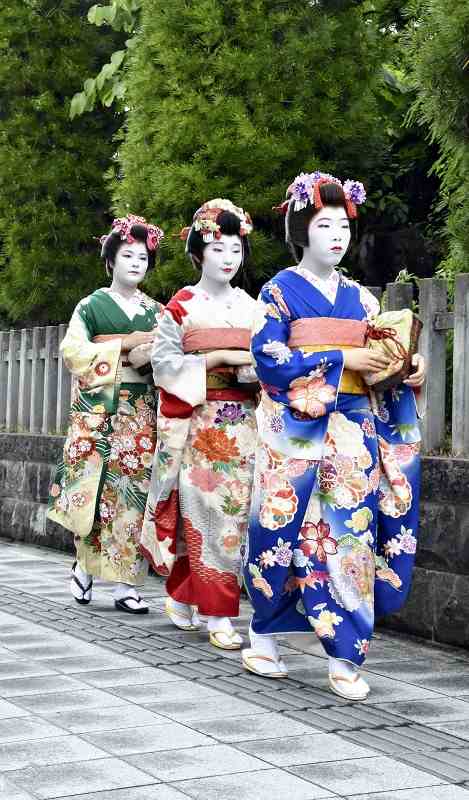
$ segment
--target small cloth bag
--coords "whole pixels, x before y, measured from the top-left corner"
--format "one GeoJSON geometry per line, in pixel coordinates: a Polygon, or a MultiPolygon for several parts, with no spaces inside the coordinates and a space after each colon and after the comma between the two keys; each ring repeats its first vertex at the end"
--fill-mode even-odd
{"type": "Polygon", "coordinates": [[[403,382],[415,369],[412,364],[412,358],[418,351],[418,343],[422,325],[421,320],[409,309],[385,312],[380,314],[368,325],[364,345],[387,356],[391,356],[393,360],[386,369],[372,373],[367,373],[363,375],[366,384],[376,391],[384,391],[403,382]]]}

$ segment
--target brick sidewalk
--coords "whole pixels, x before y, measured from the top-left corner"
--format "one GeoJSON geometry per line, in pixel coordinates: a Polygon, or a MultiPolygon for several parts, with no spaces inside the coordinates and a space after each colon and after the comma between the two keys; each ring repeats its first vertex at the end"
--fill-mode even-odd
{"type": "MultiPolygon", "coordinates": [[[[365,703],[349,704],[327,691],[327,665],[320,645],[314,643],[308,653],[287,643],[282,648],[290,670],[290,679],[276,682],[249,675],[241,669],[239,653],[214,650],[203,633],[184,634],[175,630],[162,612],[164,591],[161,580],[149,579],[144,595],[151,605],[150,615],[139,618],[114,611],[110,590],[97,581],[92,605],[83,608],[72,602],[68,592],[69,557],[62,554],[0,541],[0,800],[73,797],[77,800],[179,800],[187,797],[208,800],[312,800],[323,798],[352,798],[356,800],[469,800],[469,653],[381,634],[374,640],[365,673],[373,692],[365,703]]],[[[242,632],[247,633],[249,606],[243,605],[242,632]]]]}

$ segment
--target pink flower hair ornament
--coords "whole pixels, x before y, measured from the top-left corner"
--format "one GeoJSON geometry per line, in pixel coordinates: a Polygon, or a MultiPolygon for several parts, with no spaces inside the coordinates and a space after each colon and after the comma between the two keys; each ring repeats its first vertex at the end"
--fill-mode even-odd
{"type": "Polygon", "coordinates": [[[122,241],[127,241],[129,244],[134,242],[135,240],[131,233],[131,229],[135,226],[141,226],[145,228],[147,232],[146,245],[149,251],[156,251],[159,247],[161,241],[164,236],[163,231],[157,226],[147,222],[144,218],[133,214],[128,214],[127,217],[113,219],[110,233],[102,236],[99,240],[101,244],[101,256],[104,257],[105,245],[110,236],[117,233],[120,237],[122,241]]]}
{"type": "Polygon", "coordinates": [[[217,221],[218,217],[223,211],[227,211],[235,215],[240,221],[240,236],[247,236],[253,231],[253,225],[250,215],[241,208],[234,205],[230,200],[219,198],[206,202],[195,212],[193,217],[192,226],[182,228],[179,234],[179,238],[187,242],[192,229],[200,233],[205,243],[210,243],[222,236],[220,226],[217,221]]]}
{"type": "Polygon", "coordinates": [[[366,192],[364,186],[361,182],[349,179],[342,183],[337,177],[318,171],[311,173],[300,173],[289,186],[286,193],[287,200],[273,209],[285,214],[292,202],[294,211],[298,211],[306,207],[310,203],[317,211],[324,206],[320,194],[320,185],[334,183],[343,189],[348,218],[353,219],[357,217],[357,205],[363,204],[366,200],[366,192]]]}

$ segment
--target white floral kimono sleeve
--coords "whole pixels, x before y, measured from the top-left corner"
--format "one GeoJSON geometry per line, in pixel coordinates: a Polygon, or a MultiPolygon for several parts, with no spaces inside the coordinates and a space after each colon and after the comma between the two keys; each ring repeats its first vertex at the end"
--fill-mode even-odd
{"type": "Polygon", "coordinates": [[[100,343],[91,342],[91,335],[86,319],[86,301],[82,301],[76,308],[71,319],[65,336],[60,346],[61,351],[65,365],[73,375],[79,378],[81,387],[89,389],[97,387],[101,387],[115,383],[121,354],[121,339],[115,339],[100,343]]]}
{"type": "Polygon", "coordinates": [[[155,385],[166,392],[193,407],[202,404],[206,399],[207,388],[206,383],[206,360],[204,355],[200,355],[184,353],[183,344],[184,328],[175,318],[168,307],[162,315],[155,338],[151,359],[153,370],[155,385]]]}

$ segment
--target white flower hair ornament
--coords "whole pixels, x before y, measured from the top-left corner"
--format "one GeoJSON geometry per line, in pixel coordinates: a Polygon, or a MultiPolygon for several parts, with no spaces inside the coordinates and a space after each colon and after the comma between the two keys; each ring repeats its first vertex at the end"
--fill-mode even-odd
{"type": "Polygon", "coordinates": [[[194,230],[201,234],[204,243],[209,243],[221,237],[221,228],[217,221],[220,214],[224,211],[228,211],[237,217],[240,221],[240,237],[249,235],[253,229],[253,225],[250,215],[241,208],[234,205],[230,200],[218,198],[206,202],[194,213],[192,226],[182,228],[179,234],[179,238],[186,242],[186,253],[187,251],[187,244],[191,230],[194,230]]]}

